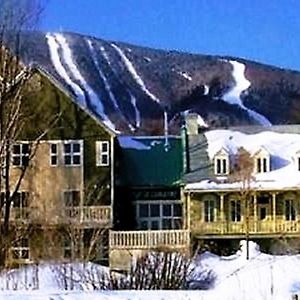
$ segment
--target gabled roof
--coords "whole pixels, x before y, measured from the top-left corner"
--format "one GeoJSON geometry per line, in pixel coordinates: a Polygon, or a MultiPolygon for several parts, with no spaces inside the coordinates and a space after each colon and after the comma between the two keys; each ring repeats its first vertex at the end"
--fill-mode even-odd
{"type": "Polygon", "coordinates": [[[246,127],[214,130],[208,131],[204,134],[189,137],[189,150],[191,171],[184,176],[184,182],[187,183],[186,189],[191,190],[234,190],[239,188],[238,183],[219,181],[214,174],[212,166],[212,160],[219,149],[225,146],[229,151],[231,155],[235,155],[241,146],[252,155],[258,151],[262,151],[271,155],[272,171],[254,175],[253,187],[257,189],[271,189],[276,190],[300,188],[300,173],[296,167],[294,160],[295,154],[300,148],[300,125],[283,125],[285,126],[259,127],[246,127]]]}
{"type": "Polygon", "coordinates": [[[120,177],[118,181],[119,185],[124,185],[133,187],[152,186],[167,186],[178,185],[181,179],[183,168],[183,159],[181,138],[176,136],[168,137],[169,146],[167,152],[165,146],[165,137],[160,136],[156,137],[119,136],[118,141],[120,146],[119,150],[120,154],[116,156],[120,158],[120,161],[118,167],[119,169],[117,173],[120,173],[120,177]]]}

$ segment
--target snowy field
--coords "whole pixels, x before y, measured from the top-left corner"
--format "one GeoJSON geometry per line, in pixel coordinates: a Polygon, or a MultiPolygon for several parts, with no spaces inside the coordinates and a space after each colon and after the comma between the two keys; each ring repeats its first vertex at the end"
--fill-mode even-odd
{"type": "MultiPolygon", "coordinates": [[[[84,287],[75,285],[73,291],[65,291],[57,279],[57,269],[55,272],[55,267],[43,266],[39,268],[39,290],[19,290],[23,288],[20,286],[18,291],[6,290],[5,285],[7,282],[7,275],[3,275],[0,279],[1,288],[0,299],[35,299],[64,300],[70,299],[77,300],[95,300],[99,299],[104,300],[118,299],[127,300],[131,299],[160,300],[172,299],[177,300],[208,300],[212,299],[229,300],[246,300],[251,299],[256,300],[279,299],[277,300],[292,299],[292,294],[300,290],[300,255],[291,255],[275,256],[261,253],[257,244],[250,242],[249,246],[250,254],[250,259],[246,260],[245,242],[241,244],[241,248],[236,254],[225,257],[221,257],[207,252],[201,255],[196,261],[196,272],[205,268],[214,272],[216,279],[213,286],[210,290],[202,291],[90,291],[88,286],[84,287]],[[84,288],[85,291],[77,290],[84,288]]],[[[20,276],[20,271],[11,271],[9,275],[20,276]]],[[[101,268],[101,271],[107,272],[107,268],[101,268]]],[[[90,263],[89,268],[94,268],[90,263]]],[[[74,269],[79,268],[76,265],[74,269]]]]}

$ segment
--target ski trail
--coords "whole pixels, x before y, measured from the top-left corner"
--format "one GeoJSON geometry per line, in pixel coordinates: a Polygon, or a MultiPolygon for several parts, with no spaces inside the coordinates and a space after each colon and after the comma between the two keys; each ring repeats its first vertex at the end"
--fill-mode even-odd
{"type": "Polygon", "coordinates": [[[224,95],[223,96],[223,100],[228,103],[231,104],[240,106],[243,110],[246,110],[251,117],[257,121],[262,125],[267,126],[271,126],[272,124],[267,118],[260,114],[246,107],[245,106],[242,101],[240,97],[242,92],[246,90],[250,87],[251,83],[245,76],[245,65],[242,63],[236,61],[230,60],[229,63],[231,64],[233,68],[232,75],[236,83],[234,87],[224,95]]]}
{"type": "Polygon", "coordinates": [[[58,44],[62,50],[62,55],[63,59],[69,70],[73,76],[83,87],[83,89],[87,92],[91,104],[96,113],[100,115],[104,123],[110,128],[116,131],[115,125],[111,121],[105,113],[103,104],[97,95],[94,91],[88,84],[80,72],[76,65],[74,61],[72,52],[65,37],[61,34],[57,33],[54,36],[58,44]]]}
{"type": "MultiPolygon", "coordinates": [[[[137,100],[131,93],[128,89],[125,90],[129,93],[131,101],[132,104],[135,112],[136,123],[136,127],[140,127],[141,125],[141,114],[137,106],[137,100]]],[[[100,50],[103,56],[109,65],[111,66],[111,63],[109,58],[107,52],[106,52],[104,47],[101,47],[100,50]]],[[[114,72],[113,68],[111,68],[117,78],[118,78],[118,75],[114,72]]]]}
{"type": "Polygon", "coordinates": [[[160,100],[148,90],[144,83],[142,79],[138,74],[132,63],[126,56],[122,50],[116,45],[115,44],[111,44],[112,47],[116,50],[123,61],[128,70],[131,74],[137,83],[148,96],[154,101],[158,103],[160,103],[160,100]]]}
{"type": "Polygon", "coordinates": [[[92,41],[88,39],[86,39],[87,44],[92,57],[92,59],[101,78],[104,84],[105,88],[105,89],[109,95],[114,107],[120,114],[127,124],[131,131],[135,131],[135,129],[126,118],[121,111],[121,110],[113,93],[111,89],[107,79],[102,71],[98,61],[97,58],[94,48],[92,44],[92,41]]]}
{"type": "Polygon", "coordinates": [[[81,105],[86,106],[85,96],[83,91],[77,84],[72,81],[62,63],[59,54],[58,49],[59,51],[59,45],[56,40],[56,38],[49,33],[47,33],[46,36],[50,54],[50,57],[55,69],[57,72],[65,81],[72,89],[77,98],[80,102],[81,105]]]}

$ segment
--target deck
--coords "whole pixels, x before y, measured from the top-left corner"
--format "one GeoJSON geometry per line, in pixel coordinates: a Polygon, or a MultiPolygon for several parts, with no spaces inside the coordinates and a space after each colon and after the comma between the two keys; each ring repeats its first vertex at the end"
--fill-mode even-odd
{"type": "Polygon", "coordinates": [[[110,231],[109,243],[111,249],[152,249],[162,247],[182,248],[183,249],[188,247],[190,243],[190,235],[188,230],[141,230],[137,231],[110,231]]]}
{"type": "Polygon", "coordinates": [[[38,209],[33,207],[19,208],[11,208],[10,213],[10,222],[21,223],[27,224],[34,223],[46,222],[50,224],[70,224],[88,226],[106,226],[110,227],[112,223],[111,214],[111,206],[80,206],[78,207],[65,207],[61,213],[51,217],[47,219],[46,215],[42,211],[38,209]]]}

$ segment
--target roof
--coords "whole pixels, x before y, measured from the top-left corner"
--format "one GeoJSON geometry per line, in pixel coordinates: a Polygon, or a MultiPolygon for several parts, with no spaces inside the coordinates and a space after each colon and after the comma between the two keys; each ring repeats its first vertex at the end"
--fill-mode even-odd
{"type": "Polygon", "coordinates": [[[190,171],[183,177],[186,184],[186,190],[212,191],[213,190],[233,190],[240,189],[240,183],[216,177],[213,172],[213,159],[216,153],[223,147],[228,149],[230,157],[234,157],[240,147],[244,148],[253,156],[257,151],[257,149],[265,149],[270,153],[271,161],[271,171],[265,173],[255,174],[251,184],[251,188],[265,190],[269,189],[274,190],[295,189],[300,187],[300,173],[298,169],[297,161],[295,161],[296,154],[300,149],[300,125],[261,127],[256,126],[250,127],[238,127],[208,131],[200,135],[189,136],[189,144],[188,151],[190,158],[190,171]]]}
{"type": "Polygon", "coordinates": [[[165,145],[165,137],[160,136],[155,137],[118,136],[118,141],[120,146],[119,165],[118,163],[120,178],[119,184],[133,187],[158,186],[162,187],[178,185],[182,177],[183,167],[182,142],[180,137],[174,136],[168,137],[169,148],[166,152],[165,145]]]}

